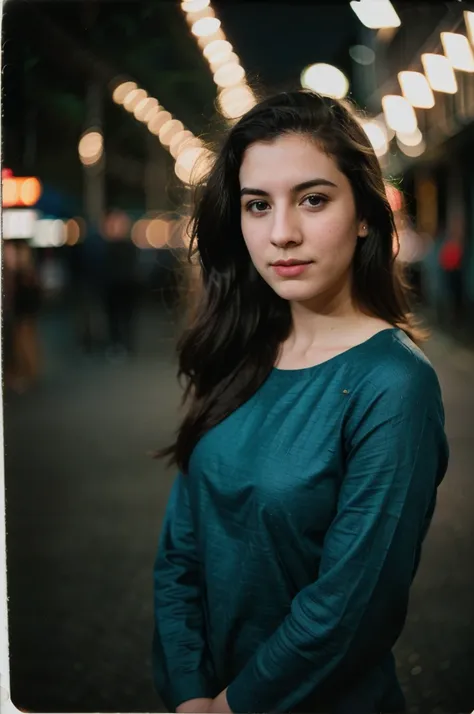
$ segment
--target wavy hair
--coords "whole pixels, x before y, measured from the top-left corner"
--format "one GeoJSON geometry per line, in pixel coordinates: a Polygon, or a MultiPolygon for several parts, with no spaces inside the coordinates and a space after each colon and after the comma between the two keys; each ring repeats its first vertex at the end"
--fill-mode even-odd
{"type": "Polygon", "coordinates": [[[169,458],[183,473],[187,473],[192,451],[203,435],[233,412],[253,395],[268,377],[277,359],[281,345],[291,333],[291,315],[289,302],[277,295],[261,277],[252,263],[242,235],[239,172],[245,151],[254,142],[269,141],[286,134],[295,133],[309,136],[334,160],[351,184],[359,217],[366,219],[369,230],[367,237],[358,239],[353,261],[353,297],[361,310],[401,328],[417,343],[424,337],[416,328],[409,307],[407,292],[393,249],[393,240],[396,232],[392,210],[388,201],[381,169],[370,142],[348,104],[304,90],[281,93],[258,103],[230,129],[210,171],[196,191],[188,260],[197,255],[197,291],[189,291],[188,297],[192,303],[186,324],[177,344],[179,361],[178,378],[187,380],[181,405],[188,405],[173,444],[154,453],[156,458],[169,458]]]}

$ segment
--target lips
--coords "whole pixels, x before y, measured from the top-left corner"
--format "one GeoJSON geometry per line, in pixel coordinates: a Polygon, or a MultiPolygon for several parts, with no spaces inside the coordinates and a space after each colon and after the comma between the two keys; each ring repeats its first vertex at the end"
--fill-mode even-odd
{"type": "Polygon", "coordinates": [[[290,260],[288,261],[278,261],[272,264],[274,266],[279,266],[288,267],[298,265],[304,265],[308,264],[313,261],[304,261],[290,260]]]}
{"type": "Polygon", "coordinates": [[[285,278],[290,278],[299,276],[303,274],[310,263],[296,262],[288,264],[281,264],[281,263],[273,265],[273,269],[278,276],[285,278]]]}

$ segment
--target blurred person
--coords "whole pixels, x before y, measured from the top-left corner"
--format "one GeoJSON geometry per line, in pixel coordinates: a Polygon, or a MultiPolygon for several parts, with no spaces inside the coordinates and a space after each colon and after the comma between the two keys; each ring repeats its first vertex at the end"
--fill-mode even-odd
{"type": "Polygon", "coordinates": [[[41,301],[41,288],[32,250],[26,242],[18,241],[16,256],[13,305],[14,322],[13,327],[13,376],[11,383],[14,389],[19,392],[25,391],[36,383],[39,376],[40,364],[40,349],[37,322],[41,301]]]}
{"type": "Polygon", "coordinates": [[[76,293],[76,322],[79,339],[82,348],[86,354],[92,354],[102,350],[106,341],[106,322],[103,304],[103,296],[105,273],[105,241],[98,227],[88,221],[84,241],[77,246],[75,258],[75,265],[72,277],[73,288],[76,293]]]}
{"type": "Polygon", "coordinates": [[[64,294],[66,283],[66,274],[64,266],[60,257],[56,252],[57,249],[53,249],[49,248],[44,250],[39,272],[39,277],[43,295],[49,302],[60,299],[64,294]]]}
{"type": "Polygon", "coordinates": [[[443,272],[444,280],[448,295],[448,303],[446,313],[448,323],[453,322],[456,326],[462,323],[464,303],[462,271],[463,248],[461,240],[455,235],[446,239],[442,244],[439,251],[439,263],[443,272]]]}
{"type": "Polygon", "coordinates": [[[393,249],[394,222],[377,159],[365,133],[345,104],[307,91],[283,93],[259,103],[233,126],[197,197],[191,246],[199,255],[201,288],[190,322],[179,343],[179,375],[188,379],[183,401],[191,399],[174,443],[155,455],[170,458],[178,470],[167,508],[154,568],[155,620],[153,651],[155,685],[170,712],[328,712],[350,714],[403,711],[405,705],[392,651],[405,623],[410,589],[448,460],[442,399],[436,373],[418,345],[425,336],[413,323],[393,249]]]}
{"type": "Polygon", "coordinates": [[[104,288],[104,305],[108,328],[108,336],[109,344],[107,354],[112,359],[119,359],[131,355],[135,346],[135,324],[138,288],[137,277],[137,248],[128,236],[108,240],[105,253],[104,288]]]}
{"type": "Polygon", "coordinates": [[[398,236],[399,244],[399,248],[397,259],[403,264],[405,275],[412,289],[412,293],[420,300],[422,296],[422,265],[428,249],[428,243],[427,236],[421,235],[416,231],[410,218],[404,210],[400,210],[394,213],[396,232],[398,236]]]}

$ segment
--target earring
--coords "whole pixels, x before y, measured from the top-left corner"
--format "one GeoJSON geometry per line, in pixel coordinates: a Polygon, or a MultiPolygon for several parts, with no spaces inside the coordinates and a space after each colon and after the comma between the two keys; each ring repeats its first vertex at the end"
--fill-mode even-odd
{"type": "Polygon", "coordinates": [[[365,224],[364,223],[361,227],[364,235],[363,235],[359,237],[366,237],[368,232],[368,226],[365,224]]]}

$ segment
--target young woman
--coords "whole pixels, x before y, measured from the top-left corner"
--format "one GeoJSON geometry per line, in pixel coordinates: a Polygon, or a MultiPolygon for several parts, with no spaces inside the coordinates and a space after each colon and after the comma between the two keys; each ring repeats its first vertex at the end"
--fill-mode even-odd
{"type": "Polygon", "coordinates": [[[155,612],[154,661],[155,683],[168,709],[179,712],[328,712],[348,714],[401,711],[405,707],[392,652],[405,620],[410,586],[419,561],[421,545],[434,511],[437,487],[446,472],[448,455],[442,401],[437,376],[419,347],[392,251],[394,224],[378,162],[359,123],[342,103],[305,91],[280,94],[255,106],[232,128],[198,198],[193,227],[201,264],[202,289],[194,318],[179,343],[180,375],[186,375],[189,406],[174,444],[157,455],[172,457],[179,470],[168,505],[155,567],[155,612]]]}

